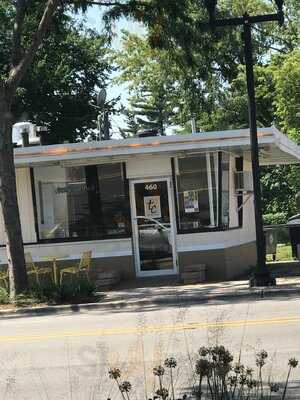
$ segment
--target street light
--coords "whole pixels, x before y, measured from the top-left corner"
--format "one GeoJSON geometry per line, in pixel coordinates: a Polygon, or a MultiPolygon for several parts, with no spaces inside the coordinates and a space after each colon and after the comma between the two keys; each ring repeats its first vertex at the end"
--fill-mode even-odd
{"type": "Polygon", "coordinates": [[[263,229],[263,225],[261,201],[260,174],[259,167],[259,155],[257,131],[255,92],[253,64],[253,56],[251,28],[253,24],[261,23],[269,21],[277,21],[281,26],[284,22],[283,5],[283,0],[275,0],[278,11],[277,13],[253,16],[246,14],[242,17],[223,19],[215,19],[215,15],[217,0],[204,0],[210,19],[210,25],[212,28],[230,26],[243,26],[244,54],[245,58],[247,85],[249,118],[252,168],[253,174],[253,184],[254,204],[255,218],[256,238],[257,260],[257,266],[250,280],[250,286],[266,286],[276,284],[275,279],[271,277],[270,273],[266,265],[265,252],[265,238],[263,229]]]}

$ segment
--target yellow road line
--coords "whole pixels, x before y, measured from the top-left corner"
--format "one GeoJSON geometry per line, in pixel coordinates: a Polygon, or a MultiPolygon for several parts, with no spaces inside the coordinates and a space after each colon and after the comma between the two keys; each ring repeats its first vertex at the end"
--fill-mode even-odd
{"type": "Polygon", "coordinates": [[[172,331],[196,330],[201,329],[226,327],[227,328],[237,328],[245,326],[273,325],[291,323],[300,323],[300,316],[291,316],[289,317],[282,317],[263,319],[230,321],[212,322],[194,322],[181,324],[149,326],[110,328],[104,328],[82,331],[62,331],[50,333],[27,335],[5,336],[0,336],[0,343],[9,342],[37,341],[62,338],[74,337],[108,336],[130,334],[137,334],[158,333],[172,331]]]}

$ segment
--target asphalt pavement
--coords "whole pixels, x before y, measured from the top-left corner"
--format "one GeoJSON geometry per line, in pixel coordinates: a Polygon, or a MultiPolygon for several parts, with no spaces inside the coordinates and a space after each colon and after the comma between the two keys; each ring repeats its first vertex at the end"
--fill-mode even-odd
{"type": "MultiPolygon", "coordinates": [[[[269,298],[259,296],[211,297],[202,302],[184,302],[177,295],[177,302],[148,302],[144,304],[137,302],[129,307],[106,307],[95,309],[86,309],[62,310],[58,313],[31,316],[21,315],[0,318],[0,355],[1,363],[0,386],[0,399],[44,400],[67,399],[77,400],[119,398],[116,388],[108,376],[108,368],[117,367],[121,369],[123,379],[129,379],[133,385],[134,390],[144,398],[152,396],[153,380],[152,368],[168,357],[174,356],[179,363],[176,387],[190,387],[193,367],[197,351],[200,346],[217,343],[225,344],[237,358],[240,352],[244,363],[253,367],[255,360],[255,353],[263,348],[269,352],[269,359],[264,371],[265,379],[273,378],[283,383],[287,370],[287,362],[290,357],[300,358],[300,296],[295,292],[290,294],[284,293],[269,298]]],[[[290,393],[296,398],[300,398],[298,390],[300,379],[300,367],[292,372],[293,387],[290,393]]]]}

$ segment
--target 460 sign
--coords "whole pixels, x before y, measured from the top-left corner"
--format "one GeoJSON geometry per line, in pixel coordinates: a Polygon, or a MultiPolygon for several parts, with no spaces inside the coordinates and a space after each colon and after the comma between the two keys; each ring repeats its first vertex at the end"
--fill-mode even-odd
{"type": "Polygon", "coordinates": [[[158,185],[154,183],[150,183],[152,184],[146,184],[145,186],[145,190],[149,191],[153,191],[158,189],[158,185]]]}

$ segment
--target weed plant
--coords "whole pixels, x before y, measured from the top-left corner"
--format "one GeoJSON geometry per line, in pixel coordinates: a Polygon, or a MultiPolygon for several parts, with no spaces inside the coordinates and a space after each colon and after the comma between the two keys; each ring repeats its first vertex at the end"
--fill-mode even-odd
{"type": "MultiPolygon", "coordinates": [[[[268,354],[264,349],[256,354],[256,369],[248,368],[240,362],[234,362],[234,358],[230,351],[221,345],[207,347],[200,347],[197,358],[193,369],[194,383],[190,389],[185,390],[175,387],[174,380],[174,373],[177,366],[177,361],[173,358],[167,358],[164,363],[153,368],[153,373],[156,378],[156,386],[151,400],[183,400],[187,399],[204,400],[268,400],[277,399],[283,400],[287,399],[288,386],[292,369],[297,368],[298,362],[295,358],[291,358],[288,363],[288,367],[287,376],[284,384],[282,385],[264,377],[264,370],[268,356],[268,354]],[[176,396],[176,392],[181,394],[176,396]]],[[[116,368],[109,369],[109,376],[116,384],[122,400],[130,400],[133,396],[133,384],[127,380],[122,380],[122,374],[120,369],[116,368]]]]}

